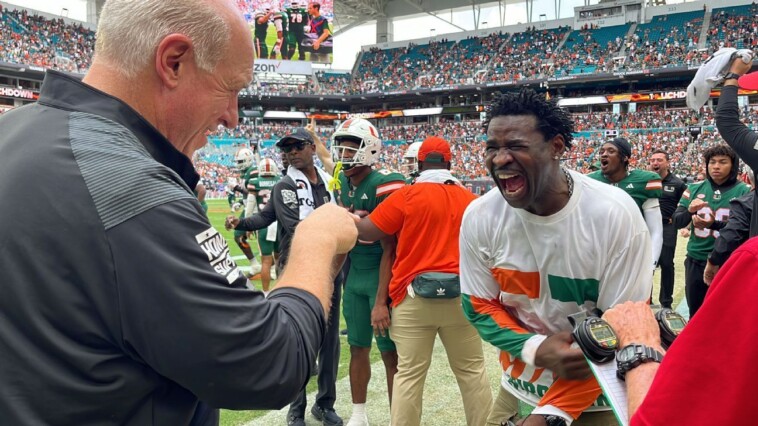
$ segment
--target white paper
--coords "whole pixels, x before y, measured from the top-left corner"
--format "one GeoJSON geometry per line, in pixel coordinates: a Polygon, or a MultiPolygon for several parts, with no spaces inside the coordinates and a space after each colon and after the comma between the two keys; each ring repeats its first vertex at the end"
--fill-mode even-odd
{"type": "Polygon", "coordinates": [[[625,382],[617,378],[616,373],[616,361],[612,360],[602,364],[596,364],[588,360],[590,366],[593,373],[601,387],[605,396],[608,400],[621,426],[629,426],[628,415],[628,402],[626,386],[625,382]]]}

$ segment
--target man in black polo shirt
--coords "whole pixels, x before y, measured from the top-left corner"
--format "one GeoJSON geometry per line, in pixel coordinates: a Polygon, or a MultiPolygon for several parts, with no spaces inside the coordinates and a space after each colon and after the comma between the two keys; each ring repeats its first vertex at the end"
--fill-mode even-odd
{"type": "MultiPolygon", "coordinates": [[[[273,187],[270,201],[262,211],[244,219],[228,216],[226,222],[227,229],[252,231],[264,228],[278,220],[277,235],[281,245],[277,265],[279,273],[286,268],[289,256],[291,239],[298,224],[316,208],[326,203],[335,202],[333,195],[326,188],[331,177],[313,163],[316,147],[310,133],[303,128],[299,128],[280,139],[276,145],[285,155],[289,165],[286,176],[273,187]]],[[[340,426],[343,422],[333,409],[336,398],[336,379],[339,360],[339,314],[340,310],[342,274],[338,274],[335,280],[327,329],[319,355],[318,393],[311,413],[326,426],[340,426]]],[[[291,405],[288,417],[288,425],[304,426],[304,416],[307,402],[304,389],[291,405]]]]}
{"type": "Polygon", "coordinates": [[[659,201],[663,223],[663,244],[658,264],[661,268],[661,283],[659,297],[659,303],[664,307],[671,308],[675,281],[674,258],[677,240],[677,231],[671,219],[682,195],[687,187],[685,183],[671,172],[668,153],[658,148],[652,154],[649,161],[651,170],[659,174],[662,180],[662,194],[659,201]]]}

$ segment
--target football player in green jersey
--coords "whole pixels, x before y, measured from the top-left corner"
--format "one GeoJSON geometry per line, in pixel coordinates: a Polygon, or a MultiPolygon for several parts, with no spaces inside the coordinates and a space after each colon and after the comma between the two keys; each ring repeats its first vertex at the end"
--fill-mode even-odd
{"type": "Polygon", "coordinates": [[[286,12],[279,11],[275,11],[272,15],[274,25],[276,30],[277,40],[272,48],[269,59],[276,59],[276,55],[281,53],[283,59],[287,59],[286,55],[287,53],[285,45],[284,47],[285,36],[287,31],[286,27],[288,23],[286,12]]]}
{"type": "Polygon", "coordinates": [[[415,180],[419,175],[418,162],[418,152],[423,142],[417,142],[410,143],[403,156],[403,161],[402,166],[406,175],[406,184],[413,184],[415,180]]]}
{"type": "Polygon", "coordinates": [[[604,143],[598,152],[600,159],[600,170],[590,173],[588,176],[594,179],[617,187],[623,190],[633,198],[642,213],[651,236],[653,253],[653,266],[658,262],[663,242],[663,230],[662,219],[659,202],[662,192],[662,185],[660,175],[650,171],[638,169],[629,171],[629,160],[632,154],[631,144],[624,138],[616,138],[611,141],[604,143]]]}
{"type": "MultiPolygon", "coordinates": [[[[240,148],[235,155],[235,160],[237,168],[242,174],[241,183],[237,189],[243,193],[243,199],[247,199],[245,208],[240,215],[240,219],[253,214],[256,209],[254,198],[250,196],[250,181],[257,176],[257,165],[254,152],[248,148],[240,148]]],[[[250,263],[250,277],[258,274],[261,270],[261,265],[255,257],[248,241],[248,233],[245,231],[240,231],[234,230],[234,240],[250,263]]]]}
{"type": "MultiPolygon", "coordinates": [[[[271,190],[277,182],[281,179],[278,168],[273,160],[269,158],[265,158],[258,164],[258,177],[251,180],[248,186],[250,194],[254,196],[258,211],[262,211],[270,199],[271,194],[271,190]]],[[[271,279],[276,276],[271,267],[274,263],[275,258],[278,254],[278,242],[276,238],[276,225],[273,224],[268,227],[257,231],[257,236],[261,258],[261,277],[262,289],[265,294],[268,294],[271,279]]]]}
{"type": "Polygon", "coordinates": [[[706,180],[691,184],[684,193],[672,218],[673,222],[677,228],[682,228],[690,224],[690,237],[687,247],[687,256],[685,260],[685,294],[690,312],[691,319],[703,303],[708,287],[704,280],[704,273],[708,257],[714,246],[719,230],[726,225],[730,212],[730,201],[749,193],[749,187],[737,179],[739,168],[739,159],[733,150],[726,145],[716,145],[705,150],[704,157],[706,167],[706,180]]]}
{"type": "Polygon", "coordinates": [[[305,35],[305,28],[309,22],[309,16],[307,11],[303,6],[305,0],[293,0],[289,8],[285,8],[288,19],[288,27],[286,43],[287,47],[287,55],[288,59],[294,60],[295,51],[297,48],[299,60],[305,60],[305,54],[302,50],[302,42],[305,35]]]}
{"type": "MultiPolygon", "coordinates": [[[[349,424],[368,425],[365,407],[368,383],[371,373],[369,354],[374,336],[383,360],[387,376],[388,395],[390,400],[394,375],[397,370],[397,355],[395,345],[383,331],[375,334],[373,326],[377,317],[382,317],[382,321],[389,321],[387,291],[379,292],[380,268],[384,279],[389,279],[392,259],[383,250],[384,242],[359,240],[355,248],[349,253],[350,265],[343,296],[343,313],[346,321],[351,352],[350,369],[351,394],[353,403],[353,412],[349,424]]],[[[404,178],[401,174],[382,169],[373,169],[372,165],[377,161],[381,148],[381,141],[377,130],[369,121],[360,118],[346,120],[334,132],[331,150],[334,163],[341,162],[343,168],[340,176],[339,203],[361,217],[367,216],[388,196],[405,185],[404,178]]]]}
{"type": "Polygon", "coordinates": [[[268,48],[266,44],[266,39],[268,31],[269,23],[274,14],[274,10],[268,2],[261,5],[260,10],[256,11],[254,17],[254,46],[256,50],[256,58],[268,58],[269,56],[268,48]]]}

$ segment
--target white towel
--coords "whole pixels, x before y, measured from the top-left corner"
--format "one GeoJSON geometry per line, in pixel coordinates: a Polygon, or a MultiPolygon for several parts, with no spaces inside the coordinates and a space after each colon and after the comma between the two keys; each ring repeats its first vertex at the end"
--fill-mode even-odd
{"type": "Polygon", "coordinates": [[[415,180],[414,184],[419,183],[439,183],[443,184],[448,181],[453,181],[456,185],[461,185],[460,181],[454,177],[450,171],[446,169],[431,169],[421,172],[420,175],[415,180]]]}
{"type": "Polygon", "coordinates": [[[712,89],[723,82],[725,77],[729,72],[733,58],[740,57],[747,63],[751,63],[753,58],[753,53],[750,49],[721,48],[711,57],[706,62],[701,65],[692,81],[687,89],[687,96],[686,100],[687,106],[695,111],[699,111],[702,106],[708,101],[712,89]]]}
{"type": "MultiPolygon", "coordinates": [[[[297,195],[299,206],[299,216],[300,220],[305,219],[314,209],[315,204],[313,199],[313,195],[311,185],[309,179],[299,170],[290,165],[287,172],[287,176],[292,178],[297,186],[297,195]]],[[[327,185],[331,177],[323,170],[319,167],[315,167],[318,174],[324,183],[327,185]]],[[[330,202],[336,204],[335,198],[330,192],[329,194],[330,202]]]]}

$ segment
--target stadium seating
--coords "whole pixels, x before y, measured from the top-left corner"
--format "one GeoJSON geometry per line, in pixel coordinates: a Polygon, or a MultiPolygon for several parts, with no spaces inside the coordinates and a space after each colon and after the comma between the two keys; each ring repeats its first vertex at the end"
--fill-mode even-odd
{"type": "Polygon", "coordinates": [[[582,74],[591,74],[597,72],[608,72],[612,67],[614,58],[622,46],[630,25],[628,24],[593,29],[589,28],[571,32],[561,50],[554,55],[554,66],[551,74],[559,76],[582,74]]]}
{"type": "Polygon", "coordinates": [[[691,65],[698,64],[702,59],[697,50],[703,22],[704,12],[699,11],[655,16],[649,23],[639,24],[635,32],[630,39],[625,67],[629,69],[656,68],[664,68],[668,66],[691,65]]]}
{"type": "Polygon", "coordinates": [[[25,10],[10,10],[3,8],[0,14],[0,61],[14,63],[34,65],[42,67],[75,72],[85,72],[88,68],[94,51],[95,39],[94,32],[80,25],[68,24],[62,19],[49,19],[35,15],[31,15],[25,10]]]}
{"type": "Polygon", "coordinates": [[[713,52],[717,50],[721,47],[750,48],[755,48],[758,43],[758,5],[752,4],[748,5],[713,9],[711,19],[711,24],[709,28],[709,51],[713,52]]]}
{"type": "Polygon", "coordinates": [[[550,64],[550,59],[567,33],[571,30],[569,26],[543,30],[529,30],[514,34],[503,49],[494,59],[486,80],[491,82],[500,81],[513,81],[522,79],[541,78],[546,77],[550,64]]]}

